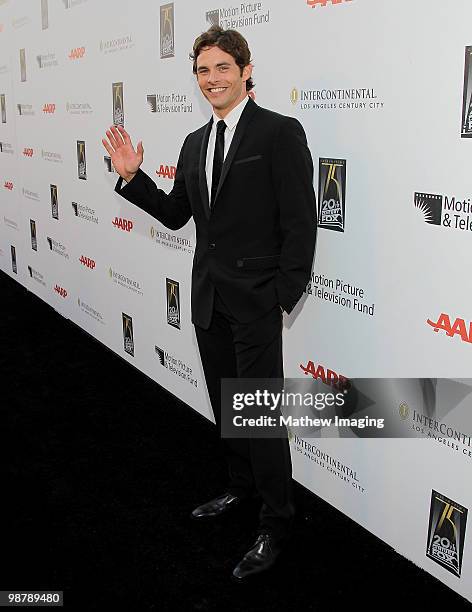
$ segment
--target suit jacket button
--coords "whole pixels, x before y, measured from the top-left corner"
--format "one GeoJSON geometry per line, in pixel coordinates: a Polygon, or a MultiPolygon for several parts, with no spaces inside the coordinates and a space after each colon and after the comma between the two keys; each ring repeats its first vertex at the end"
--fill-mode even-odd
{"type": "Polygon", "coordinates": [[[214,250],[216,248],[216,244],[214,243],[210,243],[209,245],[209,249],[212,250],[214,250]]]}

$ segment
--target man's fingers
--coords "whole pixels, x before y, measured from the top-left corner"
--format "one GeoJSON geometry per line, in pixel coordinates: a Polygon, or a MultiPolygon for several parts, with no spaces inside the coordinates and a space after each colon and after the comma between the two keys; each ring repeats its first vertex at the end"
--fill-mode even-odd
{"type": "Polygon", "coordinates": [[[119,132],[116,126],[111,126],[111,130],[116,141],[118,145],[118,146],[122,146],[127,143],[125,143],[123,135],[119,132]]]}
{"type": "Polygon", "coordinates": [[[114,152],[114,151],[107,141],[104,139],[102,139],[102,143],[106,150],[109,154],[111,156],[114,152]]]}
{"type": "Polygon", "coordinates": [[[143,148],[142,141],[139,141],[137,147],[137,151],[138,155],[142,158],[143,156],[143,152],[144,152],[143,148]]]}
{"type": "Polygon", "coordinates": [[[128,144],[132,146],[132,143],[129,135],[126,131],[122,126],[117,126],[119,132],[123,139],[125,144],[128,144]]]}
{"type": "Polygon", "coordinates": [[[119,148],[119,144],[110,130],[107,130],[106,133],[107,136],[113,149],[115,149],[119,148]]]}

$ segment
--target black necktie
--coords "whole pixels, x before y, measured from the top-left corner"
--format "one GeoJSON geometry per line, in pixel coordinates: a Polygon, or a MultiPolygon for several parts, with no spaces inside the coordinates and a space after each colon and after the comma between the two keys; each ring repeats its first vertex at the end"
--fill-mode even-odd
{"type": "Polygon", "coordinates": [[[212,177],[211,194],[210,205],[213,205],[221,175],[222,168],[224,160],[224,134],[226,127],[224,120],[220,120],[217,124],[217,130],[214,153],[213,162],[212,177]]]}

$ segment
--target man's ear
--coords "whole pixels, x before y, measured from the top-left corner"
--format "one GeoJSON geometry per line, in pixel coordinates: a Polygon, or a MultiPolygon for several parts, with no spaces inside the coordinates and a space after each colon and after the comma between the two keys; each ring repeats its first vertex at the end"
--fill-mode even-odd
{"type": "Polygon", "coordinates": [[[247,81],[252,75],[253,65],[251,64],[249,64],[243,68],[242,77],[243,81],[247,81]]]}

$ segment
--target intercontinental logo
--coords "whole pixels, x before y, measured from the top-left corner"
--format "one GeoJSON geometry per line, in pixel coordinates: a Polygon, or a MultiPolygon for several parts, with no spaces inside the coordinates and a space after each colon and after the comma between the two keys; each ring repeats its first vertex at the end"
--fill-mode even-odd
{"type": "Polygon", "coordinates": [[[426,552],[426,556],[431,559],[456,576],[461,578],[462,561],[468,512],[468,508],[432,489],[431,497],[426,552]]]}
{"type": "Polygon", "coordinates": [[[301,453],[305,458],[313,463],[320,469],[325,470],[330,473],[333,478],[341,480],[347,486],[351,486],[360,493],[365,493],[366,489],[360,482],[357,472],[353,467],[341,461],[323,450],[314,444],[308,442],[294,433],[290,434],[290,442],[295,452],[301,453]]]}
{"type": "Polygon", "coordinates": [[[169,232],[161,230],[151,225],[150,230],[150,235],[152,240],[157,244],[167,248],[191,254],[194,254],[194,247],[189,239],[169,232]]]}
{"type": "Polygon", "coordinates": [[[168,370],[174,375],[194,386],[196,388],[198,388],[198,381],[193,372],[193,369],[180,359],[170,353],[166,350],[156,345],[155,346],[155,353],[157,356],[161,365],[168,370]]]}
{"type": "Polygon", "coordinates": [[[102,324],[106,324],[102,313],[97,310],[84,301],[79,297],[78,298],[77,303],[80,310],[92,318],[96,321],[102,324]]]}
{"type": "Polygon", "coordinates": [[[365,111],[382,110],[384,107],[384,102],[380,99],[376,89],[371,87],[320,89],[298,89],[294,86],[290,92],[290,100],[292,104],[302,111],[365,111]]]}
{"type": "Polygon", "coordinates": [[[122,51],[127,51],[134,48],[135,44],[130,34],[124,36],[107,40],[101,40],[99,44],[100,51],[105,55],[122,51]]]}
{"type": "Polygon", "coordinates": [[[16,18],[12,20],[12,26],[14,29],[18,29],[22,27],[31,23],[31,19],[27,16],[23,16],[23,17],[16,18]]]}
{"type": "Polygon", "coordinates": [[[108,273],[109,277],[113,283],[129,290],[139,296],[143,296],[143,291],[141,283],[137,280],[126,275],[116,270],[113,270],[110,266],[108,273]]]}
{"type": "Polygon", "coordinates": [[[55,163],[63,163],[62,155],[56,152],[47,151],[42,149],[41,152],[41,156],[44,161],[55,163]]]}
{"type": "Polygon", "coordinates": [[[307,285],[305,292],[315,298],[371,317],[375,317],[375,303],[370,302],[367,297],[366,290],[362,287],[340,278],[332,278],[326,275],[319,273],[312,272],[311,279],[307,285]]]}
{"type": "Polygon", "coordinates": [[[468,232],[472,230],[472,209],[471,198],[458,199],[454,196],[445,196],[438,194],[434,194],[419,192],[415,192],[414,197],[414,205],[424,222],[429,224],[443,227],[449,229],[468,232]]]}
{"type": "Polygon", "coordinates": [[[70,114],[75,116],[82,115],[89,115],[93,113],[93,110],[90,104],[85,102],[80,103],[74,102],[66,102],[66,112],[70,114]]]}
{"type": "Polygon", "coordinates": [[[10,228],[16,231],[19,231],[19,227],[17,222],[12,219],[9,218],[5,216],[3,217],[5,226],[10,228]]]}
{"type": "Polygon", "coordinates": [[[410,410],[409,405],[405,402],[401,402],[399,405],[399,415],[402,421],[403,420],[407,420],[409,416],[410,412],[410,410]]]}
{"type": "Polygon", "coordinates": [[[211,26],[218,25],[225,29],[232,29],[247,28],[269,23],[271,18],[270,9],[266,9],[263,2],[246,1],[239,4],[228,7],[214,9],[206,11],[205,15],[207,23],[211,26]]]}
{"type": "Polygon", "coordinates": [[[40,197],[38,192],[34,192],[26,188],[22,188],[22,193],[25,198],[35,201],[40,201],[40,197]]]}
{"type": "Polygon", "coordinates": [[[472,393],[472,387],[458,382],[452,383],[451,379],[422,379],[424,405],[426,409],[426,414],[413,408],[408,410],[401,418],[407,423],[416,436],[431,439],[455,452],[460,452],[465,459],[472,459],[472,439],[470,430],[466,421],[467,433],[458,428],[458,422],[465,421],[453,413],[454,409],[462,403],[472,393]],[[436,416],[438,407],[445,405],[438,399],[442,395],[437,390],[438,384],[443,386],[445,381],[448,385],[448,392],[447,409],[452,418],[450,423],[436,416]]]}
{"type": "Polygon", "coordinates": [[[168,3],[160,7],[160,55],[161,59],[173,57],[175,56],[174,41],[174,3],[168,3]]]}
{"type": "Polygon", "coordinates": [[[165,93],[151,94],[147,95],[147,102],[150,112],[155,113],[189,113],[193,112],[193,103],[189,98],[189,94],[178,92],[171,92],[169,93],[165,93]]]}

